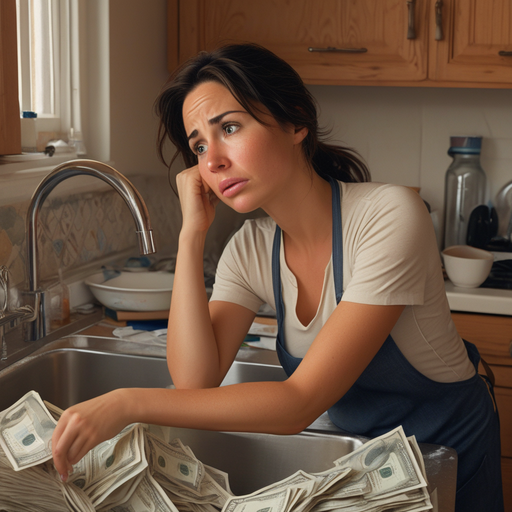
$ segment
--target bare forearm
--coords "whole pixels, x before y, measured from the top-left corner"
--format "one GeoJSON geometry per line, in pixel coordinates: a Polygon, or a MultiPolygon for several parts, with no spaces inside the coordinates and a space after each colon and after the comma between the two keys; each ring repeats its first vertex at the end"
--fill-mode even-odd
{"type": "Polygon", "coordinates": [[[205,234],[189,234],[181,232],[180,243],[177,259],[168,329],[167,355],[168,365],[174,382],[181,387],[211,387],[219,384],[219,377],[218,373],[219,363],[218,353],[209,313],[204,281],[203,262],[204,240],[205,234]]]}
{"type": "Polygon", "coordinates": [[[124,395],[123,401],[130,408],[129,422],[138,422],[179,427],[223,431],[258,432],[280,434],[291,434],[302,431],[323,411],[317,411],[314,402],[301,397],[289,382],[255,382],[217,388],[177,390],[161,389],[130,389],[120,390],[124,395]]]}

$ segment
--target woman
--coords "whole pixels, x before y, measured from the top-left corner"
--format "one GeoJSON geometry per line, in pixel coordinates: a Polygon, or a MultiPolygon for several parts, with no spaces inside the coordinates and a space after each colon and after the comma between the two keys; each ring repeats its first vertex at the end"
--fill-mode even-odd
{"type": "Polygon", "coordinates": [[[459,457],[457,510],[502,510],[498,420],[489,386],[476,372],[479,356],[474,346],[462,342],[451,320],[433,228],[427,210],[418,195],[403,187],[371,183],[365,166],[352,151],[321,142],[314,101],[293,69],[266,49],[252,45],[230,45],[194,58],[175,74],[156,103],[161,118],[160,153],[168,136],[188,167],[176,177],[183,216],[168,329],[168,365],[177,390],[121,389],[66,410],[54,432],[53,443],[55,465],[62,475],[98,442],[112,437],[128,423],[139,422],[215,430],[250,431],[284,434],[299,433],[327,409],[334,424],[349,432],[374,437],[402,424],[407,435],[415,435],[419,441],[455,447],[459,457]],[[277,353],[289,378],[284,382],[247,383],[219,388],[261,304],[275,306],[279,328],[277,353]],[[213,295],[208,304],[203,279],[203,244],[219,199],[241,214],[262,208],[269,217],[247,222],[230,242],[219,263],[213,295]]]}

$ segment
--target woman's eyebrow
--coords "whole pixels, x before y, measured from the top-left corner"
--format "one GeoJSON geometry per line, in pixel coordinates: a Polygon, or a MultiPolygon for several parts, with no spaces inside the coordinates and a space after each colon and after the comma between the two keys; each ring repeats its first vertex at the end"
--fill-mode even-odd
{"type": "MultiPolygon", "coordinates": [[[[208,120],[208,124],[213,125],[220,123],[220,122],[225,116],[230,114],[233,113],[246,113],[246,111],[231,110],[220,114],[208,120]]],[[[199,134],[198,133],[197,129],[196,129],[192,131],[187,140],[189,140],[197,136],[199,134]]]]}

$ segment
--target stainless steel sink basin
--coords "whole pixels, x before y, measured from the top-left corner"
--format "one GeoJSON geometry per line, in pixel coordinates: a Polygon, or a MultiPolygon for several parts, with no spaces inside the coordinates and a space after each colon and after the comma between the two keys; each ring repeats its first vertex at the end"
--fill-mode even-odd
{"type": "MultiPolygon", "coordinates": [[[[43,399],[64,408],[120,387],[168,387],[173,385],[167,367],[164,348],[140,345],[117,339],[75,335],[49,343],[29,356],[0,371],[0,410],[4,410],[30,390],[36,390],[43,399]]],[[[291,436],[278,436],[259,434],[224,433],[185,429],[167,429],[165,437],[177,437],[190,446],[200,461],[229,472],[233,493],[245,494],[290,475],[299,469],[313,472],[328,469],[334,460],[356,449],[366,439],[344,434],[335,427],[325,414],[305,432],[291,436]]],[[[456,473],[456,454],[452,449],[435,445],[420,445],[432,489],[438,488],[439,511],[452,511],[454,507],[454,496],[456,473]]],[[[255,381],[280,381],[286,378],[284,371],[273,363],[265,364],[260,361],[274,361],[275,357],[268,352],[255,350],[241,355],[233,365],[222,385],[255,381]]]]}
{"type": "MultiPolygon", "coordinates": [[[[30,390],[35,390],[46,400],[62,408],[66,408],[72,405],[118,388],[129,387],[168,387],[172,385],[172,380],[168,371],[163,348],[151,347],[124,342],[117,339],[85,337],[76,336],[50,343],[37,352],[0,372],[0,410],[4,410],[30,390]]],[[[235,361],[222,385],[244,382],[285,380],[286,376],[282,368],[276,366],[235,361]]]]}

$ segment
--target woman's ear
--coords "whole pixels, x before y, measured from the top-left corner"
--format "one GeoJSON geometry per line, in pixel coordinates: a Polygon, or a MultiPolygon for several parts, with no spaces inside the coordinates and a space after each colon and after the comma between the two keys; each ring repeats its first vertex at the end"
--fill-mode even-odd
{"type": "Polygon", "coordinates": [[[308,129],[305,127],[295,127],[294,136],[294,143],[297,144],[301,144],[308,134],[308,129]]]}

